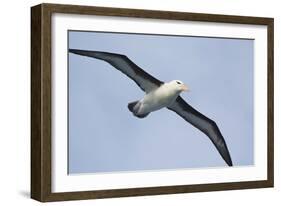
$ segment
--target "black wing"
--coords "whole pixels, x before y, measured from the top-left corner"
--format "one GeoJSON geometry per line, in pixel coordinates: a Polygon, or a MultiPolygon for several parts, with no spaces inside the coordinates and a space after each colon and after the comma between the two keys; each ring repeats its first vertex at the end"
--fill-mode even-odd
{"type": "Polygon", "coordinates": [[[81,50],[73,49],[69,49],[69,52],[80,55],[84,56],[91,57],[105,61],[126,75],[134,81],[141,89],[147,93],[157,88],[163,84],[163,82],[155,78],[149,74],[139,67],[126,56],[125,55],[113,53],[96,51],[81,50]]]}
{"type": "Polygon", "coordinates": [[[229,166],[232,166],[232,162],[227,146],[223,137],[219,129],[214,121],[208,118],[193,108],[187,103],[179,96],[178,97],[174,103],[170,106],[167,108],[175,112],[188,122],[200,130],[208,136],[215,146],[222,157],[229,166]]]}

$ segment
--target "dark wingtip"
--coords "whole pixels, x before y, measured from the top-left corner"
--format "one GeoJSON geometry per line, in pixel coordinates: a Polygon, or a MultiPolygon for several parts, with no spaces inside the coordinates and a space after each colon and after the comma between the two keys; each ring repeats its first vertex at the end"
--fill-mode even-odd
{"type": "Polygon", "coordinates": [[[68,51],[71,53],[77,54],[81,54],[82,50],[74,49],[69,49],[68,51]]]}
{"type": "Polygon", "coordinates": [[[76,49],[69,49],[68,51],[71,53],[83,56],[91,57],[100,59],[97,57],[97,53],[99,52],[93,51],[84,50],[76,49]]]}
{"type": "Polygon", "coordinates": [[[232,167],[233,165],[230,155],[227,149],[227,153],[226,157],[223,157],[223,158],[227,164],[228,166],[232,167]]]}
{"type": "Polygon", "coordinates": [[[233,165],[232,161],[231,160],[227,162],[228,166],[232,167],[233,165]]]}

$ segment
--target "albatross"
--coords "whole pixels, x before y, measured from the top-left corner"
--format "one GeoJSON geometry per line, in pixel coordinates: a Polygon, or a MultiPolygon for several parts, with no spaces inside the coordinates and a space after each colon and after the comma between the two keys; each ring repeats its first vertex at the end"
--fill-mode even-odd
{"type": "Polygon", "coordinates": [[[73,49],[69,49],[69,52],[75,54],[83,56],[90,57],[105,61],[126,75],[136,83],[145,93],[144,97],[142,99],[128,103],[128,109],[135,116],[139,118],[146,118],[151,112],[165,108],[169,109],[177,114],[185,120],[204,133],[212,142],[228,166],[232,166],[232,160],[225,141],[216,123],[189,105],[180,95],[181,92],[190,90],[181,80],[175,80],[168,82],[161,81],[151,75],[138,66],[125,55],[121,54],[107,52],[73,49]]]}

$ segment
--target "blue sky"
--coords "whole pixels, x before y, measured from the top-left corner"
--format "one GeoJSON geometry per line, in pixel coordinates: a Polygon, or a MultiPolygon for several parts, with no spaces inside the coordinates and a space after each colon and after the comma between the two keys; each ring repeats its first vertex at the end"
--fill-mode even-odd
{"type": "MultiPolygon", "coordinates": [[[[165,108],[150,114],[147,118],[141,119],[134,117],[127,109],[128,103],[142,98],[144,94],[133,81],[106,62],[69,53],[69,173],[87,173],[170,169],[212,167],[227,166],[207,136],[175,114],[165,108]]],[[[253,40],[214,38],[169,36],[70,31],[69,36],[69,48],[104,51],[124,54],[150,74],[163,81],[178,79],[187,84],[192,91],[181,95],[189,104],[216,122],[227,143],[234,166],[252,165],[254,160],[253,149],[253,40]]]]}

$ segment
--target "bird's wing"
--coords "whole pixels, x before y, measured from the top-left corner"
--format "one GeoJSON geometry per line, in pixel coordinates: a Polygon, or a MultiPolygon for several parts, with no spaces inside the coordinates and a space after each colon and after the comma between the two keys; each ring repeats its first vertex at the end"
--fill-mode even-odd
{"type": "Polygon", "coordinates": [[[175,112],[188,122],[200,130],[208,136],[215,146],[222,157],[229,166],[232,166],[232,161],[225,141],[219,129],[214,121],[208,118],[193,108],[187,103],[179,96],[178,97],[174,103],[170,106],[167,108],[175,112]]]}
{"type": "Polygon", "coordinates": [[[141,89],[147,93],[159,87],[164,83],[151,75],[146,72],[129,59],[127,56],[120,54],[105,52],[95,51],[81,50],[73,49],[69,49],[69,52],[80,55],[84,56],[91,57],[105,61],[126,75],[134,81],[141,89]]]}

